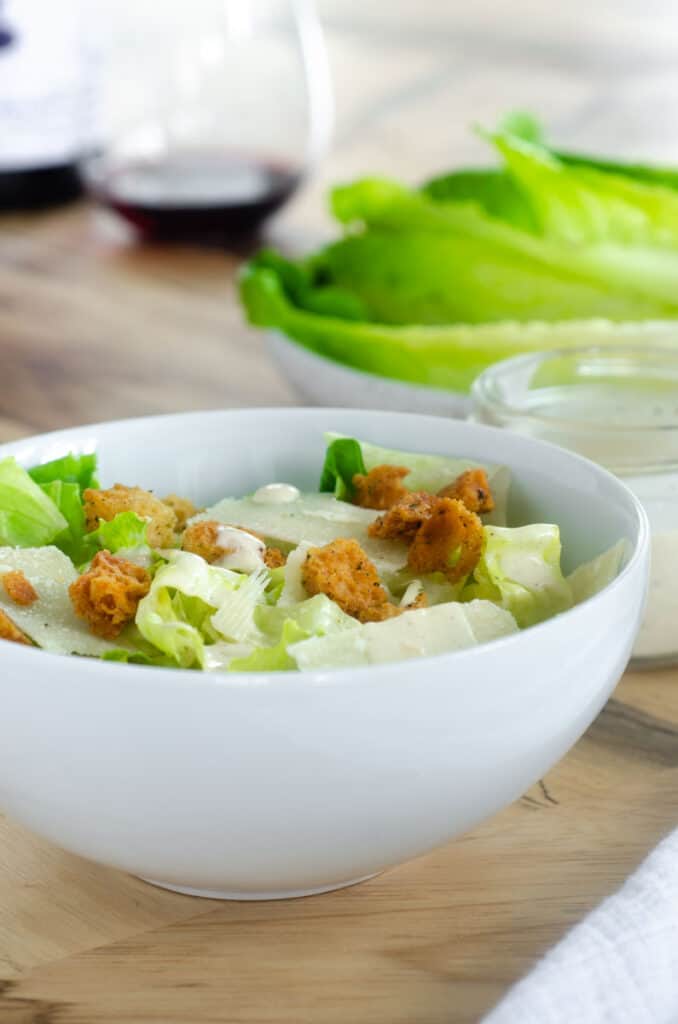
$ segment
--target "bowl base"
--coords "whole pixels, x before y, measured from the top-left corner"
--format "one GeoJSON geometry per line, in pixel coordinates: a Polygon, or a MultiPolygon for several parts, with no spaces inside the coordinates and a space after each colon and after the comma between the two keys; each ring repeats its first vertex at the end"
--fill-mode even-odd
{"type": "Polygon", "coordinates": [[[175,885],[148,878],[141,878],[141,880],[156,887],[185,895],[217,900],[250,901],[261,901],[291,899],[322,894],[356,885],[375,877],[379,872],[334,884],[308,889],[275,891],[269,892],[227,891],[195,888],[175,885]]]}

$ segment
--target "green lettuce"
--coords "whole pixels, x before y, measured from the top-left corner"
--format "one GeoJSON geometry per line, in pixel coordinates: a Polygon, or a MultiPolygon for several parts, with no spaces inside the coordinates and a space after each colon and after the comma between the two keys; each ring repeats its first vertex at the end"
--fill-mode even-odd
{"type": "MultiPolygon", "coordinates": [[[[506,132],[496,132],[491,138],[504,159],[511,176],[531,205],[541,231],[545,236],[568,244],[617,243],[631,247],[629,257],[633,258],[633,246],[675,248],[678,243],[678,194],[674,189],[598,168],[586,163],[565,163],[552,152],[543,147],[506,132]]],[[[667,253],[667,265],[675,265],[669,258],[667,253]]]]}
{"type": "Polygon", "coordinates": [[[338,437],[329,443],[327,448],[319,485],[319,492],[331,492],[339,499],[350,501],[354,495],[353,478],[356,474],[363,474],[367,472],[363,459],[360,443],[354,439],[345,437],[338,437]]]}
{"type": "Polygon", "coordinates": [[[644,345],[675,343],[675,326],[669,321],[632,322],[616,325],[601,319],[567,319],[557,323],[507,321],[499,323],[394,326],[370,322],[355,322],[317,315],[296,307],[290,301],[272,271],[250,266],[241,277],[241,295],[252,324],[278,329],[303,346],[327,358],[366,372],[420,384],[467,393],[478,374],[495,362],[526,352],[548,350],[577,345],[637,344],[644,345]]]}
{"type": "Polygon", "coordinates": [[[132,511],[128,510],[117,514],[111,521],[101,520],[98,529],[89,534],[88,538],[100,548],[108,550],[113,554],[123,551],[148,548],[147,533],[148,523],[132,511]]]}
{"type": "Polygon", "coordinates": [[[274,645],[269,647],[258,647],[249,655],[232,659],[228,667],[230,671],[244,671],[253,672],[295,670],[297,666],[296,662],[288,652],[289,646],[307,638],[310,635],[291,618],[284,622],[278,642],[274,645]]]}
{"type": "Polygon", "coordinates": [[[560,566],[561,544],[558,526],[550,524],[532,524],[516,528],[486,526],[484,532],[483,553],[463,594],[464,599],[485,599],[493,602],[510,612],[521,629],[536,624],[572,607],[574,600],[571,586],[564,577],[560,566]]]}
{"type": "Polygon", "coordinates": [[[68,521],[51,498],[11,456],[0,461],[0,546],[37,547],[50,544],[69,527],[68,521]]]}
{"type": "Polygon", "coordinates": [[[217,640],[217,634],[211,622],[212,617],[225,599],[241,581],[241,575],[209,564],[201,558],[186,551],[166,552],[169,561],[156,572],[149,593],[139,602],[135,622],[143,638],[181,667],[205,667],[205,644],[217,640]]]}
{"type": "Polygon", "coordinates": [[[283,631],[286,622],[293,622],[309,636],[318,635],[326,635],[343,632],[357,627],[357,621],[343,612],[339,606],[324,594],[318,594],[297,603],[277,606],[259,605],[255,612],[255,621],[262,634],[270,641],[277,641],[283,631]]]}
{"type": "Polygon", "coordinates": [[[72,452],[64,456],[32,468],[27,472],[36,483],[43,484],[59,481],[66,483],[77,484],[81,493],[87,488],[98,487],[98,482],[96,478],[97,464],[97,457],[95,453],[77,455],[72,452]]]}
{"type": "Polygon", "coordinates": [[[68,482],[58,479],[39,484],[43,491],[54,503],[66,521],[66,528],[54,538],[53,543],[77,565],[83,564],[91,558],[97,549],[97,545],[85,531],[85,519],[80,486],[75,482],[68,482]]]}

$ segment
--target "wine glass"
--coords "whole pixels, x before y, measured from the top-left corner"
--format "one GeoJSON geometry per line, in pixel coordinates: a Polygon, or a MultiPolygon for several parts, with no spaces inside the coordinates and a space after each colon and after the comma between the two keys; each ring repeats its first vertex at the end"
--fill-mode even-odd
{"type": "Polygon", "coordinates": [[[94,196],[130,222],[142,238],[227,243],[251,234],[288,199],[323,156],[330,142],[333,116],[332,86],[323,36],[313,0],[202,0],[157,4],[156,0],[136,0],[133,22],[128,14],[118,14],[116,38],[110,49],[103,89],[104,144],[83,163],[83,178],[94,196]]]}

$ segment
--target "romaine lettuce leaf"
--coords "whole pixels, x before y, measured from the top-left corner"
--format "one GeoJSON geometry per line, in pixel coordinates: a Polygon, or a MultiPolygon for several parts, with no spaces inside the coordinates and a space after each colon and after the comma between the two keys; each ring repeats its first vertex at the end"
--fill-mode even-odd
{"type": "Polygon", "coordinates": [[[428,197],[437,202],[474,202],[480,205],[486,213],[523,230],[535,232],[539,225],[530,204],[507,171],[501,168],[477,168],[457,171],[437,177],[427,182],[421,191],[428,197]]]}
{"type": "Polygon", "coordinates": [[[23,547],[37,547],[50,544],[70,526],[53,501],[31,477],[11,456],[0,461],[0,545],[23,547]]]}
{"type": "MultiPolygon", "coordinates": [[[[382,376],[467,393],[476,376],[493,363],[524,352],[547,350],[575,345],[627,344],[646,345],[675,343],[675,326],[671,321],[655,320],[614,324],[606,320],[571,318],[558,323],[509,321],[501,323],[394,326],[369,322],[354,322],[316,315],[294,306],[287,298],[278,279],[271,271],[252,267],[241,277],[242,298],[251,322],[260,326],[276,328],[305,347],[339,363],[382,376]]],[[[576,317],[572,309],[567,317],[576,317]]]]}
{"type": "Polygon", "coordinates": [[[678,244],[678,195],[675,190],[660,184],[652,184],[625,175],[604,171],[585,163],[563,163],[552,151],[501,130],[490,137],[503,157],[514,180],[530,203],[543,234],[564,243],[581,245],[599,242],[616,242],[626,246],[638,246],[676,248],[678,244]]]}
{"type": "MultiPolygon", "coordinates": [[[[312,259],[318,275],[358,295],[370,312],[370,318],[385,323],[478,323],[517,318],[523,320],[553,320],[594,317],[618,320],[678,315],[677,285],[678,251],[652,245],[647,237],[640,237],[630,246],[626,237],[592,232],[586,244],[574,245],[567,233],[573,215],[550,188],[528,192],[528,171],[520,183],[543,229],[536,235],[487,214],[478,203],[439,202],[390,182],[359,181],[340,190],[339,208],[343,216],[370,229],[327,247],[312,259]],[[547,230],[537,201],[552,205],[554,218],[562,215],[562,233],[547,230]]],[[[546,168],[557,161],[546,152],[518,140],[513,144],[518,152],[534,154],[537,167],[546,168]]],[[[525,158],[529,170],[534,166],[525,158]]]]}
{"type": "Polygon", "coordinates": [[[572,588],[564,578],[560,565],[561,547],[559,527],[551,524],[533,524],[517,528],[485,527],[482,557],[463,593],[464,598],[483,599],[491,601],[512,613],[520,629],[536,624],[572,607],[573,603],[572,588]]]}

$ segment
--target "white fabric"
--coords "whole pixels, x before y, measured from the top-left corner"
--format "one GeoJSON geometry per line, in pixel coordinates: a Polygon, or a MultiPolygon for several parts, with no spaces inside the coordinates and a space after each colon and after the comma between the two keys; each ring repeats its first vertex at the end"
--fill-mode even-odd
{"type": "Polygon", "coordinates": [[[519,981],[484,1019],[482,1024],[678,1024],[678,834],[678,830],[660,843],[622,888],[593,911],[544,957],[526,977],[519,981]]]}

